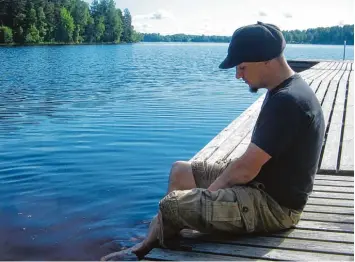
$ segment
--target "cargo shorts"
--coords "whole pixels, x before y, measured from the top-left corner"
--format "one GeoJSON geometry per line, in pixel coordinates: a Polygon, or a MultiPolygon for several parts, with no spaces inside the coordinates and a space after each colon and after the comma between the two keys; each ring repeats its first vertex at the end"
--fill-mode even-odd
{"type": "Polygon", "coordinates": [[[297,224],[300,218],[301,211],[292,210],[281,206],[269,195],[263,189],[263,184],[256,182],[252,182],[246,185],[236,185],[230,188],[222,189],[212,192],[207,189],[225,169],[229,163],[219,162],[213,164],[205,162],[192,162],[191,165],[197,188],[189,190],[180,190],[172,191],[160,201],[159,206],[160,213],[159,220],[159,227],[158,238],[161,245],[165,246],[165,240],[177,235],[181,230],[186,228],[195,230],[205,233],[223,233],[242,234],[256,232],[273,232],[293,227],[297,224]]]}

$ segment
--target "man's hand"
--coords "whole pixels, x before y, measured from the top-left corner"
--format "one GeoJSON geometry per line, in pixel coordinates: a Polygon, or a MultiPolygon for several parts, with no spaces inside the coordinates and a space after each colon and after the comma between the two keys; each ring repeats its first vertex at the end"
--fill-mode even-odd
{"type": "Polygon", "coordinates": [[[210,186],[207,190],[213,191],[217,191],[218,189],[229,188],[237,184],[245,184],[249,182],[255,178],[258,174],[263,165],[271,158],[271,156],[254,144],[250,143],[245,153],[238,159],[232,161],[224,171],[210,186]]]}

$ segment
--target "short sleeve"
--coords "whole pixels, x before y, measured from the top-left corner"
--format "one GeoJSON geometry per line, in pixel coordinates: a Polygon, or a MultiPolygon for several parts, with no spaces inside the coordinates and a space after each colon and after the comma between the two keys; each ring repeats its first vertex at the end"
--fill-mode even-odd
{"type": "Polygon", "coordinates": [[[299,132],[302,118],[302,111],[294,100],[286,94],[276,94],[274,97],[270,98],[262,109],[258,118],[252,137],[251,142],[258,146],[272,157],[276,157],[278,156],[287,150],[296,137],[299,132]]]}

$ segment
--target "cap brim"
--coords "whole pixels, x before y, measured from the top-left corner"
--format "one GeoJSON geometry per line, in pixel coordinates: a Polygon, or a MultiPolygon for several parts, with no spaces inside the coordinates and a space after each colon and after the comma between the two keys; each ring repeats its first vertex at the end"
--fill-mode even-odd
{"type": "Polygon", "coordinates": [[[231,61],[231,59],[227,56],[225,59],[219,66],[220,69],[229,69],[234,67],[235,66],[231,61]]]}

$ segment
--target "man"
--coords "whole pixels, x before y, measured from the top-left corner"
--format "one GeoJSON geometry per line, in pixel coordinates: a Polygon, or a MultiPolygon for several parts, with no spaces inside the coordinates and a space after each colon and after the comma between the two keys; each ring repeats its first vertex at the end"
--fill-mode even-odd
{"type": "Polygon", "coordinates": [[[245,80],[253,93],[262,88],[267,88],[267,94],[253,132],[251,142],[245,153],[238,159],[233,160],[227,164],[200,162],[187,162],[179,161],[174,164],[171,170],[168,193],[160,202],[159,213],[152,221],[146,240],[131,249],[139,258],[143,257],[158,243],[165,247],[168,240],[179,234],[181,229],[188,228],[208,233],[225,232],[236,234],[254,232],[270,232],[292,227],[298,223],[302,211],[312,190],[314,179],[321,150],[325,126],[321,107],[316,97],[306,82],[290,68],[283,55],[285,40],[279,28],[274,25],[259,23],[237,29],[233,34],[226,59],[221,63],[220,68],[225,69],[236,67],[236,78],[245,80]]]}

